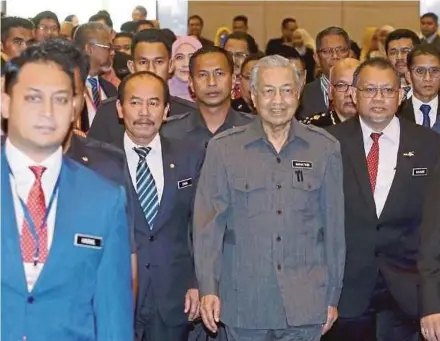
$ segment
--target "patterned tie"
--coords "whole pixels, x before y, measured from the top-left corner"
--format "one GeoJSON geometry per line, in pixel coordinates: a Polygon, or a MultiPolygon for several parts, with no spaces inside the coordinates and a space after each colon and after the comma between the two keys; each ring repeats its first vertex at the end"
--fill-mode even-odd
{"type": "Polygon", "coordinates": [[[429,114],[431,110],[431,106],[426,104],[422,104],[420,107],[420,111],[422,112],[423,116],[423,121],[422,126],[424,127],[431,128],[431,125],[430,118],[429,114]]]}
{"type": "Polygon", "coordinates": [[[371,187],[373,194],[375,191],[377,176],[379,161],[379,138],[381,137],[382,133],[371,133],[371,137],[373,141],[372,147],[371,148],[367,156],[367,164],[371,187]]]}
{"type": "Polygon", "coordinates": [[[154,221],[157,214],[159,206],[159,202],[157,190],[154,179],[146,161],[146,158],[151,149],[150,147],[133,147],[134,151],[138,154],[139,158],[136,175],[137,191],[140,203],[142,208],[144,212],[145,217],[151,229],[153,229],[154,221]]]}
{"type": "Polygon", "coordinates": [[[402,101],[406,100],[411,89],[411,86],[405,86],[403,87],[404,93],[404,95],[402,101]]]}
{"type": "Polygon", "coordinates": [[[91,87],[92,91],[92,96],[95,107],[97,107],[101,104],[99,90],[98,86],[98,82],[96,78],[88,78],[88,81],[91,87]]]}
{"type": "MultiPolygon", "coordinates": [[[[47,235],[47,230],[46,225],[42,226],[43,221],[46,210],[45,198],[41,183],[42,176],[46,168],[41,166],[33,166],[29,167],[35,176],[35,181],[29,193],[26,204],[31,218],[37,231],[37,234],[39,238],[39,263],[45,263],[48,254],[47,235]]],[[[22,232],[20,241],[22,253],[23,262],[27,263],[29,262],[33,262],[33,258],[35,253],[35,241],[32,235],[30,227],[26,219],[24,219],[22,232]]]]}

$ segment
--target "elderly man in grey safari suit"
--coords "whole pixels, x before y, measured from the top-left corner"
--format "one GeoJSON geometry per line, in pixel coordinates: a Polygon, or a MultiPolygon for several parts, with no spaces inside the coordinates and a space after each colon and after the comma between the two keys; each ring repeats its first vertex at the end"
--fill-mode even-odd
{"type": "Polygon", "coordinates": [[[269,56],[260,60],[253,69],[251,78],[252,98],[259,115],[252,123],[222,133],[210,140],[196,195],[194,215],[194,241],[195,263],[201,298],[201,316],[207,328],[216,333],[220,321],[225,323],[229,341],[289,340],[316,341],[329,330],[337,318],[337,307],[341,291],[345,260],[344,207],[341,154],[338,141],[320,128],[300,124],[294,117],[298,104],[301,80],[296,67],[285,58],[278,56],[269,56]]]}

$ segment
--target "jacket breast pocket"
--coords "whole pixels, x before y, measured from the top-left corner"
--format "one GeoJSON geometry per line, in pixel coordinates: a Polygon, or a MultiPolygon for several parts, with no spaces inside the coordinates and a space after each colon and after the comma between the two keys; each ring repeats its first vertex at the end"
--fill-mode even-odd
{"type": "Polygon", "coordinates": [[[268,198],[267,200],[268,194],[265,184],[264,178],[260,177],[251,177],[247,178],[233,178],[234,196],[234,205],[236,208],[244,210],[247,214],[248,217],[254,217],[262,214],[267,212],[268,198]]]}
{"type": "Polygon", "coordinates": [[[309,210],[309,209],[313,211],[318,208],[319,204],[319,194],[321,186],[321,180],[312,174],[306,173],[308,172],[304,172],[299,178],[294,173],[293,178],[291,196],[292,196],[290,201],[294,209],[301,210],[309,210]]]}

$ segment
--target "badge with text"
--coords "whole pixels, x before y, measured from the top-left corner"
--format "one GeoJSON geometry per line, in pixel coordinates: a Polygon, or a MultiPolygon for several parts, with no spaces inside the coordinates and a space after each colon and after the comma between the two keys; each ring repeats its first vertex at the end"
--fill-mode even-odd
{"type": "Polygon", "coordinates": [[[308,161],[306,161],[292,160],[292,168],[301,169],[313,169],[313,165],[312,162],[308,161]]]}
{"type": "Polygon", "coordinates": [[[412,176],[427,176],[428,174],[428,169],[426,168],[413,168],[412,172],[412,176]]]}
{"type": "Polygon", "coordinates": [[[102,247],[102,239],[103,238],[94,236],[79,234],[75,234],[74,243],[75,246],[93,248],[97,249],[101,249],[102,247]]]}
{"type": "Polygon", "coordinates": [[[189,179],[186,179],[178,181],[178,189],[181,189],[192,186],[192,178],[187,178],[189,179]]]}

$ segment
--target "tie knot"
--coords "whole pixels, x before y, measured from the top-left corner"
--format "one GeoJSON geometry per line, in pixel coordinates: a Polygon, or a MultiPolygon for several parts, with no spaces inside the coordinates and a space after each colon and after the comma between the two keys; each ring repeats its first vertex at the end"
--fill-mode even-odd
{"type": "Polygon", "coordinates": [[[138,155],[140,159],[140,161],[143,161],[147,156],[151,150],[151,147],[133,147],[134,150],[138,155]]]}
{"type": "Polygon", "coordinates": [[[377,143],[379,139],[382,135],[382,133],[371,133],[371,135],[370,136],[374,143],[377,143]]]}
{"type": "Polygon", "coordinates": [[[428,115],[431,110],[431,106],[426,104],[422,104],[420,107],[420,109],[423,114],[424,115],[428,115]]]}
{"type": "Polygon", "coordinates": [[[96,88],[97,87],[97,83],[98,83],[96,78],[88,78],[88,81],[93,88],[96,88]]]}
{"type": "Polygon", "coordinates": [[[37,181],[41,181],[42,176],[45,171],[46,171],[46,167],[42,166],[29,166],[30,169],[34,174],[37,181]]]}

